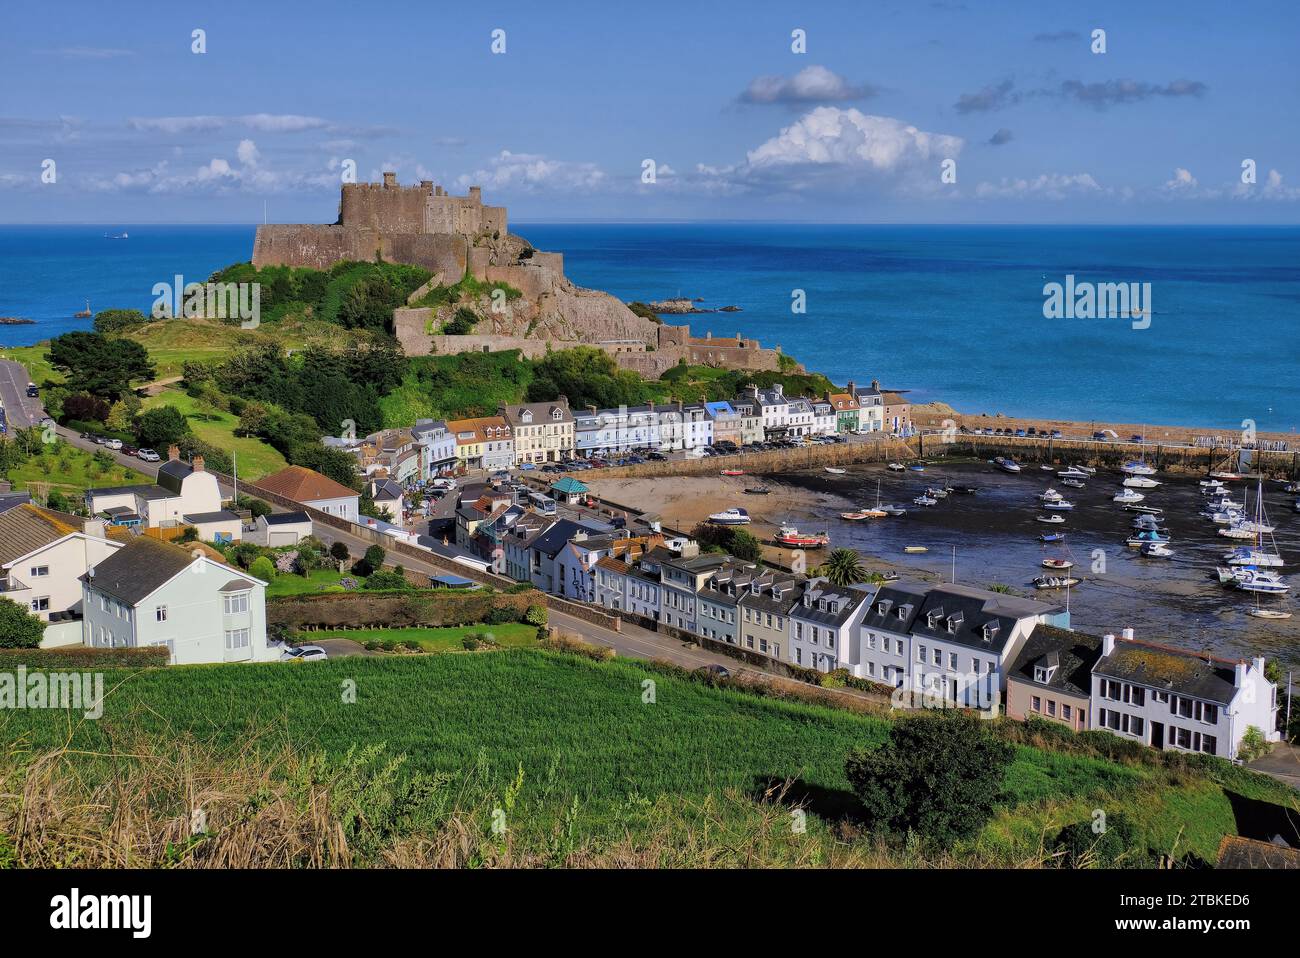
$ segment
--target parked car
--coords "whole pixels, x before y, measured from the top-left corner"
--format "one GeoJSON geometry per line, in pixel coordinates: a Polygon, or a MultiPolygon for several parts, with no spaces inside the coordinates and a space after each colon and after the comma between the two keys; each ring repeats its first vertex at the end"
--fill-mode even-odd
{"type": "Polygon", "coordinates": [[[104,438],[101,443],[108,449],[116,451],[122,450],[123,444],[121,440],[114,438],[104,438]]]}
{"type": "Polygon", "coordinates": [[[316,645],[305,645],[285,649],[281,655],[281,661],[311,661],[328,659],[328,655],[325,649],[316,645]]]}
{"type": "Polygon", "coordinates": [[[26,387],[26,396],[29,398],[35,398],[39,396],[39,389],[36,384],[29,382],[26,387]]]}
{"type": "Polygon", "coordinates": [[[647,452],[647,459],[654,461],[664,461],[668,458],[663,453],[655,451],[647,452]]]}
{"type": "Polygon", "coordinates": [[[1058,439],[1063,437],[1063,432],[1059,429],[1052,429],[1051,432],[1051,438],[1058,439]]]}
{"type": "Polygon", "coordinates": [[[125,455],[134,457],[138,456],[139,450],[135,446],[128,444],[123,444],[120,451],[125,455]]]}
{"type": "Polygon", "coordinates": [[[1021,428],[1015,429],[1015,437],[1026,437],[1027,434],[1025,429],[1021,428]]]}
{"type": "Polygon", "coordinates": [[[527,462],[519,464],[518,468],[523,471],[535,471],[537,468],[535,464],[527,462]]]}
{"type": "Polygon", "coordinates": [[[146,448],[138,450],[137,457],[141,460],[147,462],[159,462],[161,457],[157,452],[151,449],[146,448]]]}

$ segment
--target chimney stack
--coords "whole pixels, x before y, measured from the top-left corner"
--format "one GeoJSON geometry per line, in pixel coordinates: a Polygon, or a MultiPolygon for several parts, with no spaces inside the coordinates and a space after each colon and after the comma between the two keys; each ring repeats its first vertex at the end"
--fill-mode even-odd
{"type": "Polygon", "coordinates": [[[1243,687],[1245,683],[1247,670],[1247,663],[1243,661],[1239,661],[1235,664],[1234,681],[1234,687],[1239,688],[1243,687]]]}
{"type": "Polygon", "coordinates": [[[179,449],[177,445],[173,444],[168,447],[168,461],[179,461],[180,455],[179,449]]]}
{"type": "Polygon", "coordinates": [[[1135,640],[1135,633],[1133,628],[1127,627],[1122,630],[1122,636],[1124,641],[1131,642],[1135,640]]]}
{"type": "Polygon", "coordinates": [[[850,380],[846,386],[846,391],[852,396],[856,397],[856,387],[854,381],[850,380]]]}
{"type": "Polygon", "coordinates": [[[1113,633],[1107,633],[1103,636],[1102,651],[1102,655],[1106,656],[1110,654],[1114,651],[1115,643],[1115,637],[1113,633]]]}
{"type": "Polygon", "coordinates": [[[1265,663],[1265,658],[1262,656],[1257,656],[1252,658],[1252,665],[1257,672],[1262,676],[1264,675],[1265,663]]]}

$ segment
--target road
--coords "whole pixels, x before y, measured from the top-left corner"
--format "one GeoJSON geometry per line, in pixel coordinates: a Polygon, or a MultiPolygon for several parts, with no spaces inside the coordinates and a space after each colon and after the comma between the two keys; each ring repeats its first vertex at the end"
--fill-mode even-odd
{"type": "Polygon", "coordinates": [[[37,424],[44,416],[44,411],[39,399],[26,397],[26,388],[29,378],[25,367],[20,363],[10,360],[0,360],[0,401],[6,412],[10,430],[25,428],[37,424]]]}

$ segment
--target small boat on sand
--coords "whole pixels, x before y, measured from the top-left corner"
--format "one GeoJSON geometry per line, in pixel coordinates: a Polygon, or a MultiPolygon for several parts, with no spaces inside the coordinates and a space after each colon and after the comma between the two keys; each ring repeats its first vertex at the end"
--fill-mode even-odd
{"type": "Polygon", "coordinates": [[[842,475],[846,473],[846,469],[838,467],[826,466],[828,467],[824,467],[824,471],[829,474],[836,475],[842,475]]]}
{"type": "Polygon", "coordinates": [[[1130,488],[1147,489],[1154,488],[1162,484],[1158,481],[1145,476],[1129,476],[1123,480],[1122,485],[1130,488]]]}
{"type": "Polygon", "coordinates": [[[928,552],[928,547],[911,545],[912,546],[905,546],[903,552],[911,554],[919,554],[928,552]]]}
{"type": "Polygon", "coordinates": [[[1067,478],[1061,480],[1061,484],[1074,488],[1081,489],[1086,488],[1086,482],[1078,479],[1067,478]]]}
{"type": "Polygon", "coordinates": [[[922,495],[915,498],[912,502],[916,505],[924,506],[928,507],[937,504],[938,499],[926,495],[922,495]]]}
{"type": "Polygon", "coordinates": [[[1278,620],[1285,619],[1289,619],[1293,616],[1291,612],[1283,610],[1258,608],[1249,610],[1248,614],[1254,617],[1278,620]]]}
{"type": "Polygon", "coordinates": [[[997,457],[992,461],[998,468],[1005,472],[1012,474],[1019,474],[1023,468],[1011,458],[997,457]]]}
{"type": "Polygon", "coordinates": [[[1076,466],[1071,466],[1063,470],[1057,471],[1057,477],[1063,479],[1086,480],[1090,474],[1076,466]]]}
{"type": "Polygon", "coordinates": [[[906,509],[892,504],[888,504],[881,507],[881,510],[890,516],[902,516],[906,515],[906,509]]]}
{"type": "Polygon", "coordinates": [[[1074,504],[1062,498],[1045,501],[1039,507],[1044,510],[1067,511],[1074,509],[1074,504]]]}
{"type": "Polygon", "coordinates": [[[905,471],[906,467],[902,463],[896,462],[892,462],[888,464],[887,468],[892,471],[905,471]]]}
{"type": "Polygon", "coordinates": [[[750,523],[750,516],[744,508],[734,507],[708,516],[708,521],[713,524],[726,526],[737,525],[745,525],[750,523]]]}
{"type": "Polygon", "coordinates": [[[1071,568],[1075,565],[1071,560],[1054,558],[1043,559],[1041,564],[1045,568],[1064,571],[1071,568]]]}
{"type": "Polygon", "coordinates": [[[721,475],[725,477],[736,477],[744,475],[744,471],[740,469],[727,469],[721,471],[721,475]]]}
{"type": "Polygon", "coordinates": [[[828,532],[812,533],[800,533],[794,525],[783,524],[774,540],[781,545],[797,548],[819,548],[829,545],[830,539],[828,532]]]}
{"type": "Polygon", "coordinates": [[[1071,587],[1079,584],[1081,580],[1079,578],[1070,576],[1037,576],[1033,581],[1035,588],[1040,590],[1057,589],[1071,587]]]}
{"type": "Polygon", "coordinates": [[[1119,503],[1127,505],[1138,503],[1145,499],[1144,495],[1129,488],[1124,488],[1118,494],[1113,497],[1113,501],[1119,503]]]}
{"type": "Polygon", "coordinates": [[[906,467],[911,471],[919,473],[924,472],[925,468],[924,464],[920,463],[916,463],[906,467]]]}
{"type": "Polygon", "coordinates": [[[1040,542],[1049,543],[1065,541],[1065,533],[1044,533],[1038,537],[1040,542]]]}
{"type": "Polygon", "coordinates": [[[1065,521],[1064,517],[1056,514],[1052,514],[1050,515],[1041,515],[1036,517],[1036,521],[1047,524],[1063,524],[1065,521]]]}
{"type": "Polygon", "coordinates": [[[1140,554],[1146,557],[1172,558],[1174,554],[1164,543],[1156,542],[1152,542],[1142,546],[1140,554]]]}
{"type": "Polygon", "coordinates": [[[767,486],[759,486],[757,487],[748,487],[744,489],[744,493],[752,495],[768,495],[771,491],[767,486]]]}

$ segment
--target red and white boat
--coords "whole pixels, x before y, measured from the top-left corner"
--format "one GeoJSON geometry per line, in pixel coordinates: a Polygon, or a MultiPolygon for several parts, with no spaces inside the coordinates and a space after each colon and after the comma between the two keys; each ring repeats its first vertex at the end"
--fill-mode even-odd
{"type": "Polygon", "coordinates": [[[776,542],[782,545],[799,548],[819,548],[828,545],[830,541],[828,533],[824,532],[818,533],[800,533],[793,525],[782,525],[778,534],[775,538],[776,542]]]}
{"type": "Polygon", "coordinates": [[[721,471],[721,475],[725,477],[736,477],[744,475],[744,471],[740,469],[727,469],[721,471]]]}

